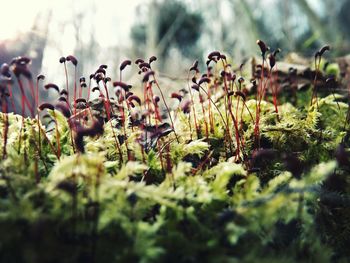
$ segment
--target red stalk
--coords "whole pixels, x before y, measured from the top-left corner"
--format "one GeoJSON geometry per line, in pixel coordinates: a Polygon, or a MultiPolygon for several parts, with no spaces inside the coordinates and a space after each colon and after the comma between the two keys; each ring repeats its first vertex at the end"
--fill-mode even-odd
{"type": "Polygon", "coordinates": [[[154,82],[155,83],[157,87],[160,92],[162,99],[168,113],[170,121],[171,121],[172,128],[173,128],[176,139],[179,144],[179,139],[177,133],[176,133],[173,120],[171,116],[170,110],[167,104],[163,93],[161,89],[157,80],[153,74],[154,82]]]}
{"type": "Polygon", "coordinates": [[[9,123],[8,120],[8,116],[7,111],[8,113],[8,108],[7,101],[4,94],[1,95],[2,112],[4,113],[3,115],[5,119],[4,123],[3,140],[3,157],[2,155],[3,160],[6,158],[7,154],[7,148],[8,130],[9,123]]]}
{"type": "Polygon", "coordinates": [[[198,90],[198,93],[201,106],[202,110],[203,118],[205,125],[206,138],[208,139],[209,136],[208,125],[206,118],[206,115],[204,106],[204,102],[202,94],[201,95],[200,90],[198,90]]]}
{"type": "Polygon", "coordinates": [[[76,82],[77,70],[76,65],[74,65],[75,70],[74,71],[74,114],[76,114],[76,101],[77,97],[76,90],[77,86],[76,82]]]}
{"type": "MultiPolygon", "coordinates": [[[[192,88],[190,87],[189,80],[190,70],[188,73],[187,84],[190,95],[191,101],[191,105],[194,117],[194,121],[197,135],[197,138],[199,138],[199,129],[197,121],[195,108],[194,104],[194,100],[192,92],[192,88]]],[[[192,130],[191,132],[191,141],[192,139],[192,130]]]]}
{"type": "Polygon", "coordinates": [[[13,95],[12,90],[12,85],[10,84],[8,84],[9,95],[10,95],[12,109],[14,113],[16,112],[16,108],[13,95]]]}

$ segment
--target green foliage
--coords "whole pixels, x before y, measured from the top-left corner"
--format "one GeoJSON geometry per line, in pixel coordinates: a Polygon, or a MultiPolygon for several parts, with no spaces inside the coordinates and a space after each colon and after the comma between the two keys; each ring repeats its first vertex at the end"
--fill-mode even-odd
{"type": "MultiPolygon", "coordinates": [[[[165,124],[165,131],[158,130],[161,124],[150,115],[147,129],[126,122],[124,130],[116,118],[104,121],[101,134],[82,137],[84,153],[77,151],[77,132],[63,115],[56,110],[48,112],[55,121],[54,125],[45,127],[37,118],[26,118],[13,114],[0,114],[0,229],[0,262],[275,262],[313,262],[348,261],[350,256],[346,248],[349,243],[349,203],[350,183],[348,175],[350,171],[348,132],[346,125],[348,108],[341,95],[332,94],[318,100],[310,106],[309,102],[301,101],[298,106],[286,102],[278,106],[278,114],[273,104],[265,100],[259,102],[248,98],[243,103],[239,96],[230,96],[235,109],[235,118],[229,118],[227,98],[217,100],[215,106],[210,100],[192,105],[198,119],[198,132],[193,118],[194,114],[178,109],[174,116],[174,129],[165,124]],[[259,109],[259,133],[260,147],[256,146],[256,117],[259,109]],[[4,139],[7,126],[8,130],[6,145],[4,139]],[[61,155],[57,150],[60,144],[61,155]]],[[[92,120],[79,119],[88,127],[92,120]]]]}
{"type": "MultiPolygon", "coordinates": [[[[166,47],[160,51],[162,58],[166,56],[169,50],[169,46],[178,48],[180,52],[187,56],[193,56],[193,53],[196,52],[195,45],[201,34],[202,25],[203,19],[200,13],[191,12],[184,4],[179,1],[172,1],[167,0],[157,3],[156,8],[151,3],[149,6],[149,13],[153,15],[156,20],[155,35],[156,39],[166,47]]],[[[148,31],[147,25],[143,24],[135,24],[131,30],[131,37],[134,43],[134,45],[138,50],[142,50],[147,43],[148,31]]]]}

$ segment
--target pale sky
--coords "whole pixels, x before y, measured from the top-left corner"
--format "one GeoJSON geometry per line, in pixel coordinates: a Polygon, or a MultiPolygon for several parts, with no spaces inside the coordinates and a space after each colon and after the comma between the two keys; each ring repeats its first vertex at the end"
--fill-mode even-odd
{"type": "Polygon", "coordinates": [[[137,5],[148,0],[0,0],[1,11],[0,16],[0,23],[1,27],[0,34],[0,41],[13,38],[20,34],[29,31],[38,13],[44,13],[51,9],[53,12],[52,23],[73,20],[70,16],[74,13],[78,13],[80,10],[89,12],[93,5],[96,12],[94,19],[90,22],[96,27],[103,27],[103,32],[108,32],[112,27],[117,28],[119,33],[115,35],[100,34],[97,36],[101,43],[114,43],[118,37],[128,36],[129,29],[135,18],[135,9],[137,5]]]}
{"type": "MultiPolygon", "coordinates": [[[[66,56],[74,53],[77,43],[77,33],[80,39],[80,43],[89,43],[92,33],[94,39],[98,46],[98,50],[102,52],[99,56],[89,59],[89,61],[81,61],[80,67],[84,65],[84,70],[92,71],[97,66],[96,63],[106,63],[112,65],[119,62],[114,61],[106,54],[106,50],[111,47],[121,47],[131,45],[129,39],[131,26],[135,23],[136,15],[136,6],[149,0],[0,0],[0,5],[1,9],[0,14],[0,42],[9,39],[13,39],[22,34],[28,32],[32,28],[34,21],[38,14],[44,15],[39,22],[46,22],[45,16],[51,11],[51,17],[48,26],[48,35],[42,36],[47,39],[47,43],[43,52],[44,52],[42,71],[52,81],[59,83],[62,82],[62,74],[56,74],[61,71],[63,66],[58,63],[58,59],[62,56],[66,56]],[[79,20],[79,13],[81,21],[78,31],[74,28],[74,24],[79,20]]],[[[39,24],[39,31],[35,32],[39,38],[44,32],[46,25],[39,24]]],[[[33,55],[29,54],[33,59],[33,55]]]]}

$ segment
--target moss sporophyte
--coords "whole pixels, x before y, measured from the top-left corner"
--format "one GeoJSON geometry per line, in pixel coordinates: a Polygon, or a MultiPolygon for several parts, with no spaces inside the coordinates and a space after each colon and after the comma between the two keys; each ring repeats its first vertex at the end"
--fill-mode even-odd
{"type": "Polygon", "coordinates": [[[0,230],[0,262],[53,262],[59,258],[60,262],[200,262],[252,262],[257,261],[346,262],[349,258],[348,246],[350,225],[349,200],[350,187],[348,176],[350,170],[349,141],[349,76],[327,72],[325,58],[331,47],[327,45],[318,50],[307,66],[300,67],[277,60],[283,55],[280,49],[271,50],[265,42],[258,40],[256,45],[261,54],[239,66],[233,65],[230,57],[219,51],[212,51],[203,65],[198,60],[188,67],[186,84],[173,83],[176,89],[164,85],[163,76],[156,69],[157,58],[125,60],[120,63],[116,78],[104,63],[86,77],[77,77],[78,67],[82,62],[72,55],[61,57],[65,82],[62,87],[39,75],[34,83],[28,57],[17,57],[1,66],[0,75],[0,157],[0,230]],[[136,69],[140,76],[139,81],[130,85],[125,73],[136,69]],[[43,100],[42,94],[48,94],[53,100],[43,100]]]}

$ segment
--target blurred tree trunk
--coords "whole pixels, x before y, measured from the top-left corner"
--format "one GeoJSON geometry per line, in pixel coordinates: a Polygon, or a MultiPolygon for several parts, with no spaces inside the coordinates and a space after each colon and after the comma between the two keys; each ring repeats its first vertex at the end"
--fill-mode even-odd
{"type": "Polygon", "coordinates": [[[246,0],[239,0],[238,2],[240,3],[240,7],[244,14],[247,16],[250,30],[251,30],[251,34],[257,39],[259,38],[259,31],[256,25],[257,23],[256,19],[255,19],[252,11],[250,6],[249,5],[246,0]]]}
{"type": "MultiPolygon", "coordinates": [[[[51,21],[52,12],[50,11],[46,13],[38,13],[34,21],[30,31],[23,37],[22,35],[23,42],[24,44],[21,50],[16,50],[15,56],[22,54],[27,55],[32,58],[32,61],[30,67],[32,73],[32,77],[35,81],[37,75],[41,73],[42,64],[43,60],[43,53],[48,40],[47,37],[48,33],[49,25],[51,21]]],[[[17,110],[21,108],[21,97],[19,96],[20,92],[17,82],[13,88],[14,95],[16,108],[17,110]]],[[[34,104],[34,99],[28,91],[26,90],[28,100],[32,104],[34,104]]],[[[43,94],[47,94],[47,91],[40,89],[40,96],[43,96],[43,94]]],[[[27,111],[26,114],[30,114],[27,111]]]]}
{"type": "Polygon", "coordinates": [[[296,44],[295,37],[293,37],[292,30],[290,23],[291,11],[291,7],[292,3],[288,1],[278,2],[278,7],[279,7],[282,13],[282,23],[282,32],[285,36],[282,40],[283,45],[289,49],[287,50],[295,50],[296,46],[296,44]]]}
{"type": "Polygon", "coordinates": [[[157,24],[158,16],[158,9],[157,4],[155,0],[152,0],[150,4],[149,5],[148,21],[146,31],[146,53],[148,57],[152,56],[153,55],[157,56],[158,54],[157,50],[158,36],[157,38],[158,32],[158,28],[157,24]]]}
{"type": "Polygon", "coordinates": [[[237,40],[241,42],[243,36],[243,42],[244,40],[244,35],[245,35],[247,39],[246,40],[244,45],[244,49],[247,50],[256,50],[256,40],[260,38],[260,33],[258,27],[256,26],[258,22],[257,21],[254,17],[253,13],[251,9],[251,8],[246,0],[230,0],[231,3],[234,9],[235,14],[239,17],[239,21],[243,24],[243,30],[244,34],[240,35],[237,40]],[[236,4],[238,8],[234,8],[236,7],[236,4]]]}
{"type": "MultiPolygon", "coordinates": [[[[335,52],[339,52],[342,53],[344,47],[348,46],[349,44],[347,39],[345,39],[344,33],[342,30],[343,26],[340,21],[339,16],[340,18],[340,13],[341,12],[337,11],[344,7],[339,5],[343,5],[340,1],[335,3],[335,1],[331,0],[327,0],[325,3],[325,7],[327,11],[328,28],[330,28],[330,32],[332,33],[332,37],[333,41],[332,42],[335,47],[335,52]]],[[[345,24],[347,26],[348,26],[346,22],[345,24]]]]}
{"type": "Polygon", "coordinates": [[[158,54],[164,54],[165,49],[168,48],[169,45],[175,34],[180,28],[184,20],[185,16],[185,14],[184,13],[180,13],[176,18],[172,24],[168,29],[166,33],[160,40],[158,43],[157,47],[156,47],[158,54]]]}
{"type": "Polygon", "coordinates": [[[313,32],[318,33],[322,41],[329,43],[331,43],[335,40],[332,37],[332,35],[331,30],[328,30],[329,27],[324,23],[322,21],[318,15],[311,8],[306,0],[295,0],[296,4],[298,5],[300,9],[307,17],[309,21],[310,26],[313,32]]]}

